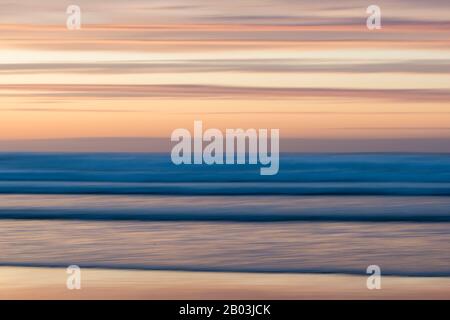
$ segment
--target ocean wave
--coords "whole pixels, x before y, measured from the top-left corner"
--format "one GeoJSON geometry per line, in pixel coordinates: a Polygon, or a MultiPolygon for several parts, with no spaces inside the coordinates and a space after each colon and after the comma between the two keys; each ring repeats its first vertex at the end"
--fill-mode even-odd
{"type": "Polygon", "coordinates": [[[113,183],[152,183],[239,182],[295,182],[302,183],[325,182],[355,182],[378,183],[394,182],[417,183],[450,183],[450,154],[280,154],[280,172],[274,176],[260,176],[260,165],[185,165],[177,166],[172,163],[169,154],[5,154],[0,153],[0,181],[68,182],[113,183]]]}
{"type": "Polygon", "coordinates": [[[255,223],[179,222],[106,221],[18,220],[3,220],[0,224],[0,233],[2,237],[2,253],[0,257],[0,265],[64,267],[74,264],[82,267],[160,270],[235,272],[352,273],[365,274],[367,266],[375,264],[381,267],[383,275],[393,274],[412,275],[448,275],[450,271],[449,228],[448,223],[406,223],[402,222],[380,223],[340,222],[332,223],[323,222],[255,223]]]}
{"type": "Polygon", "coordinates": [[[36,210],[32,211],[17,211],[0,212],[0,219],[33,220],[76,220],[99,221],[193,221],[236,222],[287,222],[291,221],[318,222],[434,222],[450,222],[450,213],[447,215],[425,213],[421,214],[358,214],[310,214],[275,214],[271,215],[261,214],[244,214],[236,213],[213,215],[199,214],[191,212],[183,213],[153,213],[149,214],[98,212],[94,211],[61,211],[53,212],[50,210],[40,211],[36,210]]]}
{"type": "Polygon", "coordinates": [[[177,166],[171,163],[169,154],[0,154],[0,194],[65,194],[118,195],[267,195],[367,195],[450,196],[450,155],[444,154],[282,154],[280,160],[280,172],[274,176],[260,176],[259,167],[252,165],[187,165],[177,166]]]}
{"type": "Polygon", "coordinates": [[[394,195],[417,196],[450,196],[450,183],[398,183],[394,182],[376,183],[361,183],[355,182],[327,183],[265,182],[260,183],[244,182],[222,183],[221,182],[199,183],[103,183],[77,182],[27,182],[0,182],[0,194],[40,194],[111,195],[187,195],[191,196],[202,195],[221,195],[225,196],[242,195],[361,195],[394,195]]]}
{"type": "MultiPolygon", "coordinates": [[[[364,269],[348,268],[330,268],[330,267],[311,269],[312,268],[284,268],[248,267],[243,266],[235,267],[210,267],[189,265],[181,266],[160,265],[128,264],[122,264],[118,263],[114,264],[93,263],[89,264],[83,264],[77,265],[83,269],[127,270],[148,271],[167,271],[190,272],[206,272],[229,273],[246,273],[297,274],[330,274],[353,275],[361,275],[368,276],[364,269]]],[[[420,277],[450,277],[450,271],[417,271],[394,269],[383,270],[383,276],[397,276],[420,277]]],[[[65,263],[34,263],[12,262],[0,262],[0,267],[14,267],[37,268],[66,268],[73,264],[69,261],[65,263]]]]}
{"type": "Polygon", "coordinates": [[[414,197],[360,196],[352,197],[330,196],[317,197],[313,196],[268,196],[264,197],[242,196],[227,197],[209,196],[98,196],[86,195],[82,196],[66,195],[0,195],[0,219],[90,220],[171,221],[222,221],[255,222],[312,221],[376,221],[380,222],[397,221],[428,222],[450,222],[450,197],[414,197]]]}

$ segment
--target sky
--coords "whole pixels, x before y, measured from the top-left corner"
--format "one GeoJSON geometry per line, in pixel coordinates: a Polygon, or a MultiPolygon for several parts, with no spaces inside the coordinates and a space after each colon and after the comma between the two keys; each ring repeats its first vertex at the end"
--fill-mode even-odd
{"type": "Polygon", "coordinates": [[[280,128],[282,151],[387,151],[450,152],[450,2],[446,0],[396,0],[371,2],[361,1],[244,0],[240,1],[194,0],[63,1],[55,0],[27,1],[0,0],[0,151],[162,151],[167,150],[171,132],[178,128],[193,129],[193,120],[202,120],[205,128],[280,128]],[[371,4],[379,5],[382,13],[382,30],[368,30],[366,7],[371,4]],[[68,30],[66,8],[74,4],[81,8],[81,30],[68,30]]]}

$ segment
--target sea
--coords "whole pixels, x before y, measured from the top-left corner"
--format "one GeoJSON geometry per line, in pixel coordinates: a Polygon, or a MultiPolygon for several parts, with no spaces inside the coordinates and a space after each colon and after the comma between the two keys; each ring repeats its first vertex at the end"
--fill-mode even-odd
{"type": "Polygon", "coordinates": [[[267,273],[365,274],[369,265],[378,265],[384,275],[450,277],[450,154],[281,154],[279,174],[272,176],[261,176],[259,165],[173,165],[168,154],[118,153],[0,153],[0,266],[66,267],[72,265],[89,268],[267,273]]]}

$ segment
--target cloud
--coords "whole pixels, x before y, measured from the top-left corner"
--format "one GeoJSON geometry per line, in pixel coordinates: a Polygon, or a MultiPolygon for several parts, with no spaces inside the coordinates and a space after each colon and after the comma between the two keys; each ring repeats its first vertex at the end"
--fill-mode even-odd
{"type": "Polygon", "coordinates": [[[131,98],[136,97],[140,98],[177,99],[255,99],[293,99],[310,97],[315,98],[359,98],[376,99],[382,101],[423,102],[450,102],[450,90],[440,89],[346,89],[324,88],[292,88],[215,86],[193,85],[72,85],[50,84],[17,84],[15,85],[3,85],[0,89],[0,96],[7,97],[31,97],[63,99],[69,97],[76,98],[131,98]]]}
{"type": "Polygon", "coordinates": [[[150,61],[111,62],[107,63],[98,62],[86,63],[18,63],[0,64],[0,74],[40,74],[53,73],[104,74],[176,73],[209,72],[272,72],[283,73],[304,72],[327,73],[424,73],[445,74],[450,73],[450,60],[415,60],[384,62],[345,60],[337,61],[321,59],[228,59],[206,60],[196,60],[150,61]]]}

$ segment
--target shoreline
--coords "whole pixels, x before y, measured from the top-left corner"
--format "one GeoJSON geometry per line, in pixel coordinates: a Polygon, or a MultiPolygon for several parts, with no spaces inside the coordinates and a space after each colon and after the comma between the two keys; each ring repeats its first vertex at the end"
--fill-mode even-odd
{"type": "Polygon", "coordinates": [[[119,269],[81,269],[81,290],[68,290],[66,286],[67,274],[65,268],[15,267],[0,267],[0,299],[55,299],[59,300],[86,299],[90,300],[107,299],[192,300],[213,300],[217,299],[232,300],[265,300],[338,299],[432,299],[445,300],[450,299],[450,277],[414,277],[382,276],[381,290],[369,290],[366,286],[367,276],[334,274],[297,274],[287,273],[279,274],[257,273],[200,272],[180,271],[155,271],[119,269]]]}

